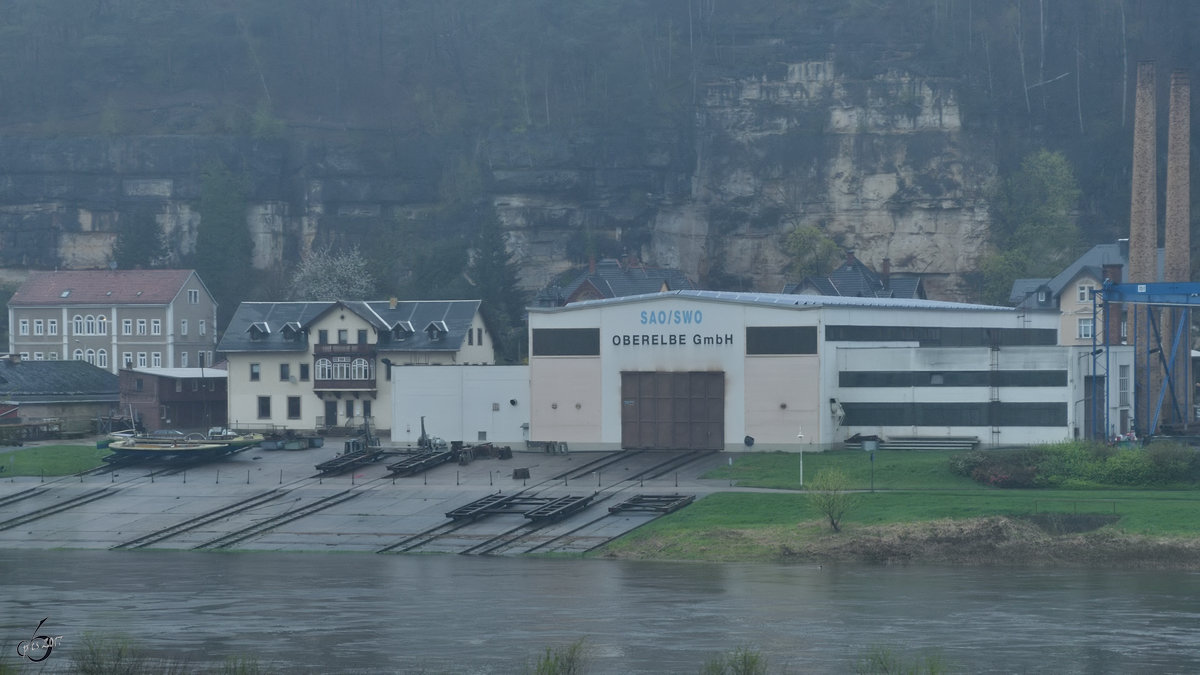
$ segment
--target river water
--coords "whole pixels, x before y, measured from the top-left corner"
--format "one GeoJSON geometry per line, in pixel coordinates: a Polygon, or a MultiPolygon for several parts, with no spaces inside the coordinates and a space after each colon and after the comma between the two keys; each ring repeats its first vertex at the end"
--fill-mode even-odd
{"type": "Polygon", "coordinates": [[[545,650],[585,638],[592,673],[696,673],[716,654],[743,647],[759,651],[774,673],[849,673],[868,651],[878,647],[907,660],[934,654],[954,672],[1005,673],[1200,673],[1200,573],[1166,572],[828,565],[719,564],[348,554],[225,553],[4,550],[0,552],[0,665],[17,663],[16,643],[30,638],[39,620],[49,617],[40,633],[64,638],[42,664],[24,663],[21,672],[67,672],[72,652],[88,636],[119,636],[142,650],[199,667],[232,658],[251,658],[279,673],[520,673],[545,650]]]}

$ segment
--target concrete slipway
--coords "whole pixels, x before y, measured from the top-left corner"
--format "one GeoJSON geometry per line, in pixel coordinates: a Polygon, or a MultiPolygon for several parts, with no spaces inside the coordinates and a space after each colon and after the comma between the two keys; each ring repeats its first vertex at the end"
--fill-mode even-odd
{"type": "Polygon", "coordinates": [[[314,465],[334,457],[338,449],[329,446],[296,451],[249,449],[213,462],[181,468],[136,464],[89,475],[52,478],[16,477],[0,480],[0,548],[129,548],[247,550],[480,553],[514,555],[530,552],[579,553],[631,530],[660,515],[650,512],[609,513],[609,507],[633,498],[699,497],[729,487],[728,482],[699,479],[704,472],[729,460],[722,453],[684,457],[684,453],[570,453],[514,452],[512,459],[479,458],[466,465],[447,463],[412,477],[392,477],[385,466],[399,457],[389,457],[341,476],[317,477],[314,465]],[[535,529],[522,513],[499,513],[468,521],[450,521],[446,513],[490,495],[535,495],[535,499],[591,496],[584,509],[535,529]],[[514,478],[518,469],[528,469],[529,478],[514,478]],[[497,537],[507,533],[512,542],[497,537]]]}

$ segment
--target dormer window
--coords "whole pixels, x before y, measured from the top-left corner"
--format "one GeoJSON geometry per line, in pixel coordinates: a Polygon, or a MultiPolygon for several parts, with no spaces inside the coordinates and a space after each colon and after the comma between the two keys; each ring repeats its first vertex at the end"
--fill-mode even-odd
{"type": "Polygon", "coordinates": [[[1049,294],[1048,290],[1044,289],[1040,289],[1037,294],[1037,300],[1039,304],[1044,304],[1048,302],[1049,298],[1049,294]]]}
{"type": "Polygon", "coordinates": [[[265,322],[254,322],[249,327],[248,331],[252,340],[261,340],[267,338],[271,332],[267,323],[265,322]]]}
{"type": "Polygon", "coordinates": [[[448,327],[445,321],[431,321],[424,329],[430,340],[431,341],[437,341],[443,338],[448,332],[448,327]]]}
{"type": "Polygon", "coordinates": [[[405,340],[415,334],[414,327],[410,321],[401,320],[396,322],[391,331],[394,338],[399,341],[405,340]]]}
{"type": "Polygon", "coordinates": [[[301,325],[297,322],[287,322],[282,327],[281,332],[284,339],[290,341],[295,341],[299,339],[302,333],[301,325]]]}

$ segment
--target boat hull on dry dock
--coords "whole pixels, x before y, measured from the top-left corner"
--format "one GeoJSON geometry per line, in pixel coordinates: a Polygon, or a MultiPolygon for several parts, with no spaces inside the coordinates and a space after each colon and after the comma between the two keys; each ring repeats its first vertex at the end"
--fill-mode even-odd
{"type": "Polygon", "coordinates": [[[132,439],[111,442],[107,448],[114,453],[110,457],[114,459],[175,460],[184,459],[196,459],[216,457],[238,451],[242,447],[220,442],[206,442],[180,441],[168,443],[132,439]]]}

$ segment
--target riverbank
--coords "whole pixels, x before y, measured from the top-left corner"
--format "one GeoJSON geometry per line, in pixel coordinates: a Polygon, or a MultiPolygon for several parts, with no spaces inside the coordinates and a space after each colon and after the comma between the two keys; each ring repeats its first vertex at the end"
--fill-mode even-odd
{"type": "Polygon", "coordinates": [[[841,533],[833,533],[824,522],[816,520],[785,526],[719,529],[681,533],[640,531],[607,546],[599,555],[606,558],[630,560],[677,560],[735,562],[751,561],[820,564],[841,563],[944,565],[1050,567],[1091,567],[1145,569],[1200,570],[1200,538],[1139,536],[1105,528],[1084,532],[1054,533],[1045,525],[1022,517],[992,516],[978,518],[950,519],[868,526],[846,526],[841,533]]]}

